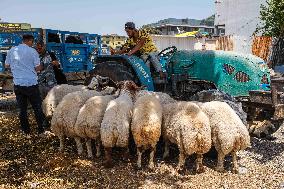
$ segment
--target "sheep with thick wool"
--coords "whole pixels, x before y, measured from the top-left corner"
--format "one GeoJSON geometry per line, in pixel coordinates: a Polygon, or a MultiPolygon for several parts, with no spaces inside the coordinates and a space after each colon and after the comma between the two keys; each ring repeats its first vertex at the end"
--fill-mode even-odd
{"type": "Polygon", "coordinates": [[[151,94],[155,96],[160,102],[160,103],[162,106],[167,105],[167,104],[176,102],[176,100],[171,97],[167,94],[162,92],[155,92],[144,90],[140,90],[138,94],[134,97],[137,99],[142,96],[151,94]]]}
{"type": "Polygon", "coordinates": [[[64,96],[70,93],[78,91],[86,90],[88,88],[85,86],[81,85],[73,86],[75,85],[61,84],[63,85],[58,85],[54,87],[50,90],[45,98],[42,103],[42,108],[44,113],[47,118],[51,118],[58,104],[60,103],[64,96]]]}
{"type": "Polygon", "coordinates": [[[196,172],[203,172],[204,170],[202,162],[203,155],[209,151],[211,147],[211,132],[209,118],[196,104],[189,102],[180,101],[175,103],[168,104],[164,107],[163,114],[162,135],[165,142],[165,147],[164,158],[168,156],[169,152],[168,145],[169,142],[173,143],[177,145],[179,149],[179,159],[178,168],[179,170],[183,167],[185,162],[186,156],[196,153],[197,154],[196,167],[196,172]]]}
{"type": "Polygon", "coordinates": [[[101,93],[96,91],[90,90],[86,90],[84,91],[78,91],[70,93],[63,97],[62,101],[59,103],[57,107],[56,107],[51,120],[51,130],[55,135],[59,137],[60,143],[60,151],[63,151],[64,147],[64,136],[75,137],[76,143],[78,147],[79,144],[78,137],[76,137],[76,134],[74,130],[74,126],[76,122],[78,113],[80,109],[90,97],[101,95],[101,93]]]}
{"type": "MultiPolygon", "coordinates": [[[[86,144],[88,155],[89,158],[93,158],[93,156],[91,142],[92,138],[96,143],[96,156],[99,157],[101,153],[100,152],[100,129],[102,120],[107,106],[110,101],[114,99],[114,96],[110,95],[106,95],[108,96],[96,96],[92,97],[86,101],[86,102],[80,110],[75,124],[75,131],[76,135],[86,140],[86,144]]],[[[82,154],[83,150],[82,145],[81,146],[79,142],[78,155],[82,154]]]]}
{"type": "Polygon", "coordinates": [[[106,157],[105,166],[110,168],[112,165],[111,151],[113,147],[118,147],[127,148],[127,152],[128,150],[130,124],[132,116],[133,103],[133,99],[138,88],[133,81],[125,81],[118,84],[118,87],[120,91],[118,98],[110,101],[107,106],[101,125],[100,136],[101,134],[101,141],[105,151],[105,159],[106,157]]]}
{"type": "Polygon", "coordinates": [[[42,103],[42,108],[45,115],[48,119],[52,119],[51,118],[55,109],[65,95],[66,95],[73,92],[85,90],[92,89],[96,90],[98,88],[99,84],[98,79],[95,77],[93,77],[88,86],[80,85],[70,85],[66,84],[58,85],[54,87],[50,90],[45,98],[42,103]]]}
{"type": "Polygon", "coordinates": [[[156,145],[161,135],[162,113],[162,107],[160,102],[158,98],[153,94],[145,94],[145,95],[138,97],[134,105],[132,120],[131,127],[132,134],[137,148],[137,153],[138,157],[137,164],[138,168],[141,168],[141,158],[142,154],[145,150],[150,149],[151,151],[150,153],[149,168],[154,168],[154,156],[156,149],[156,145]]]}
{"type": "Polygon", "coordinates": [[[227,103],[223,102],[215,101],[203,103],[197,103],[201,108],[208,116],[210,120],[210,124],[212,132],[212,140],[215,147],[218,153],[218,161],[216,169],[218,171],[224,171],[224,159],[227,154],[231,153],[232,157],[233,165],[233,172],[237,173],[238,171],[237,157],[236,153],[241,150],[243,150],[250,145],[250,138],[248,130],[239,117],[235,112],[227,103]]]}

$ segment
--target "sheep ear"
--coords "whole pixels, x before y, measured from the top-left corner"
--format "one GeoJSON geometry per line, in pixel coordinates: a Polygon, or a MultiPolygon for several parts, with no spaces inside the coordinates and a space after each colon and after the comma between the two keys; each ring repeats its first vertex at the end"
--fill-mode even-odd
{"type": "Polygon", "coordinates": [[[133,91],[137,91],[141,89],[141,88],[136,85],[133,81],[131,81],[129,86],[129,90],[133,91]]]}

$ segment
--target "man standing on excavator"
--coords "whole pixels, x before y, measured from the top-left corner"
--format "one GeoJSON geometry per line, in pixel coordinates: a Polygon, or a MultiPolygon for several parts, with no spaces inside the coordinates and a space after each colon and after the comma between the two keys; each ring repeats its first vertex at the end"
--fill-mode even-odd
{"type": "Polygon", "coordinates": [[[162,68],[157,57],[158,53],[158,51],[151,37],[147,32],[146,30],[140,29],[141,30],[136,29],[135,24],[132,22],[127,22],[125,25],[125,30],[129,38],[128,38],[126,42],[123,46],[121,50],[116,51],[112,50],[111,51],[112,54],[123,54],[127,53],[128,56],[134,55],[138,56],[143,59],[147,66],[150,67],[150,63],[154,66],[155,70],[160,73],[160,78],[164,78],[165,74],[162,72],[162,68]]]}

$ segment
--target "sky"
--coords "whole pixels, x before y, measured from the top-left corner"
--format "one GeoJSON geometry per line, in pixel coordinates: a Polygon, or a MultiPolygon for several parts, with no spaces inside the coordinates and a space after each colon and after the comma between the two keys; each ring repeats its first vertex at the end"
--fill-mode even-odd
{"type": "Polygon", "coordinates": [[[0,0],[0,18],[6,22],[19,22],[30,23],[35,28],[43,28],[82,32],[102,34],[114,34],[125,35],[124,28],[125,21],[133,21],[139,27],[145,24],[156,22],[159,20],[169,18],[189,18],[202,19],[214,14],[215,7],[214,4],[214,0],[159,0],[142,0],[138,1],[132,0],[43,0],[0,0]]]}

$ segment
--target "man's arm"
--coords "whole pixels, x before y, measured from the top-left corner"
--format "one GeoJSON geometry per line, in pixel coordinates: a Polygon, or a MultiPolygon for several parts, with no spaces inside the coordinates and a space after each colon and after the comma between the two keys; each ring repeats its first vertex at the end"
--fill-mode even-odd
{"type": "Polygon", "coordinates": [[[126,53],[128,48],[126,47],[124,47],[120,50],[116,51],[113,49],[111,49],[111,53],[112,55],[117,54],[122,54],[126,53]]]}
{"type": "Polygon", "coordinates": [[[42,71],[43,70],[43,66],[42,65],[38,65],[35,67],[35,71],[38,72],[42,71]]]}
{"type": "Polygon", "coordinates": [[[35,50],[33,52],[34,66],[36,72],[38,72],[42,71],[44,67],[40,64],[40,60],[39,55],[36,50],[32,49],[35,50]]]}
{"type": "Polygon", "coordinates": [[[146,41],[146,38],[142,37],[144,38],[140,38],[142,39],[137,43],[135,47],[128,52],[129,57],[130,56],[134,54],[142,48],[146,41]]]}

